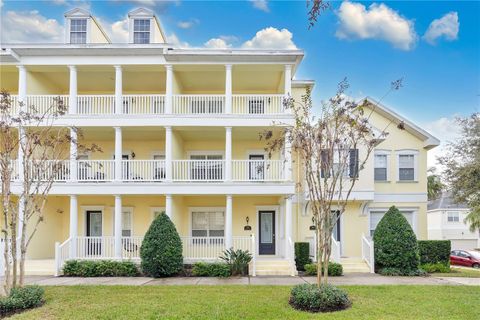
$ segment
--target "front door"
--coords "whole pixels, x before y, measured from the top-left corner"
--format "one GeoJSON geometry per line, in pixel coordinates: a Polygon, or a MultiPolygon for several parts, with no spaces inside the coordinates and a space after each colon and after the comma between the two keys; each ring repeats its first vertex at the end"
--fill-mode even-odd
{"type": "Polygon", "coordinates": [[[264,155],[256,155],[253,154],[249,155],[249,180],[263,180],[264,178],[264,172],[265,166],[264,159],[264,155]]]}
{"type": "Polygon", "coordinates": [[[275,211],[259,211],[259,255],[275,255],[275,211]]]}
{"type": "Polygon", "coordinates": [[[86,250],[88,255],[101,255],[102,249],[102,211],[86,211],[86,234],[87,238],[86,245],[87,246],[86,250]]]}

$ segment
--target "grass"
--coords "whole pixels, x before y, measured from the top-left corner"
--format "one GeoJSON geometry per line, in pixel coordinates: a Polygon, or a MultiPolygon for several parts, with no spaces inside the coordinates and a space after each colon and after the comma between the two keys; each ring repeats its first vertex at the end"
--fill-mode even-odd
{"type": "Polygon", "coordinates": [[[312,314],[294,310],[287,304],[291,287],[283,286],[142,286],[138,287],[128,286],[66,286],[64,287],[46,287],[46,302],[44,306],[14,316],[13,319],[333,319],[337,320],[348,319],[480,319],[480,287],[467,286],[344,286],[353,301],[353,305],[349,310],[327,314],[312,314]]]}
{"type": "Polygon", "coordinates": [[[448,273],[433,273],[430,275],[437,277],[463,277],[476,278],[480,278],[480,270],[476,269],[459,268],[451,267],[450,272],[448,273]]]}

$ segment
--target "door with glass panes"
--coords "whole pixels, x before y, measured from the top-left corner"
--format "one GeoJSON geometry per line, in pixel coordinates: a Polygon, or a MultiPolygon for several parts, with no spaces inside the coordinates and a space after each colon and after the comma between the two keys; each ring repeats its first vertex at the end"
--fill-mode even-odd
{"type": "Polygon", "coordinates": [[[218,154],[211,154],[209,155],[191,155],[190,158],[192,160],[199,160],[191,163],[190,174],[190,180],[209,180],[207,181],[223,180],[223,161],[222,163],[223,156],[218,154]]]}

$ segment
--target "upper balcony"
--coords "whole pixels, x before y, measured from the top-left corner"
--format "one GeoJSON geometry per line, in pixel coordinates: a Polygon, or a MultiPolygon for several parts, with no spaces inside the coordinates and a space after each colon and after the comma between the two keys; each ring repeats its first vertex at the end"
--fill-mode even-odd
{"type": "Polygon", "coordinates": [[[150,117],[156,118],[193,116],[203,117],[236,118],[240,117],[274,119],[278,117],[292,118],[284,106],[284,97],[291,94],[291,65],[175,65],[97,66],[19,66],[0,66],[3,88],[10,92],[12,97],[13,112],[18,112],[21,106],[25,111],[45,113],[53,109],[58,100],[68,106],[68,112],[64,117],[74,119],[117,118],[130,119],[150,117]]]}

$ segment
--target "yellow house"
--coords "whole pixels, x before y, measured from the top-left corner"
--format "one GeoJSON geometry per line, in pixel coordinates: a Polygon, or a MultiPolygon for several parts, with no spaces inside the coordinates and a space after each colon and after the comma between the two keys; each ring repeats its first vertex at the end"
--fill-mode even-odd
{"type": "MultiPolygon", "coordinates": [[[[63,99],[70,109],[55,125],[80,127],[84,134],[83,143],[97,143],[103,152],[79,155],[76,144],[72,143],[69,158],[64,161],[66,169],[58,176],[50,192],[42,223],[27,253],[32,273],[59,271],[67,259],[138,259],[142,239],[154,217],[163,211],[172,219],[182,239],[185,262],[216,259],[223,249],[232,247],[249,250],[254,256],[252,274],[295,274],[293,242],[312,242],[311,252],[314,256],[314,232],[310,230],[312,215],[305,207],[304,191],[296,187],[300,179],[298,160],[287,143],[283,151],[268,157],[258,133],[274,125],[275,134],[281,134],[282,127],[294,125],[293,115],[283,108],[283,98],[290,95],[299,100],[307,87],[313,87],[314,81],[295,79],[295,73],[304,56],[301,50],[236,50],[179,49],[167,43],[158,19],[148,9],[136,9],[129,14],[129,44],[112,44],[99,23],[85,10],[75,9],[66,13],[65,44],[2,45],[0,76],[1,87],[11,93],[14,101],[23,101],[25,108],[33,104],[39,109],[48,108],[56,98],[63,99]]],[[[427,199],[426,175],[427,151],[440,143],[437,139],[386,107],[370,99],[376,106],[371,119],[373,125],[381,129],[393,119],[404,122],[406,130],[393,132],[379,145],[361,175],[346,212],[334,231],[334,259],[345,264],[347,271],[370,271],[372,245],[370,235],[389,206],[396,205],[406,216],[420,239],[427,239],[426,211],[427,199]]],[[[18,175],[12,186],[18,193],[22,177],[18,175]]]]}

